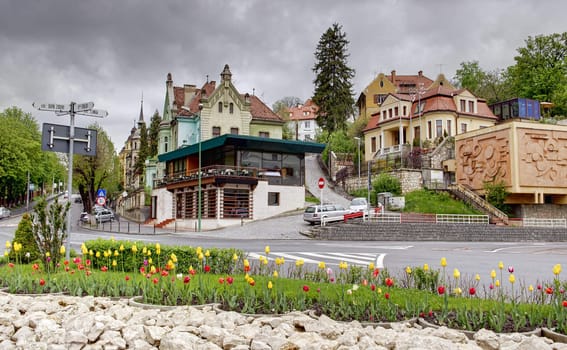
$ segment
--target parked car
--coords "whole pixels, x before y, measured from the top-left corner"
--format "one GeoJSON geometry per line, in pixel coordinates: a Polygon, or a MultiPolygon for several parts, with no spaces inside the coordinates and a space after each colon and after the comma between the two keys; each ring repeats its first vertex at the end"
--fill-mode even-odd
{"type": "Polygon", "coordinates": [[[368,207],[368,203],[366,198],[362,197],[357,197],[352,200],[349,207],[352,212],[363,212],[367,211],[368,207]]]}
{"type": "Polygon", "coordinates": [[[99,209],[95,210],[93,214],[95,219],[97,223],[104,222],[113,221],[115,218],[114,214],[111,210],[106,208],[101,208],[103,209],[99,209]]]}
{"type": "Polygon", "coordinates": [[[88,212],[83,212],[80,214],[80,218],[79,220],[84,223],[89,223],[90,221],[90,216],[88,212]]]}
{"type": "Polygon", "coordinates": [[[334,221],[339,221],[344,219],[344,215],[352,212],[343,206],[339,204],[326,204],[324,205],[315,205],[309,206],[305,209],[304,214],[304,221],[305,221],[312,225],[316,224],[320,224],[323,218],[325,222],[334,221]]]}
{"type": "Polygon", "coordinates": [[[12,212],[8,209],[4,207],[0,207],[0,219],[10,217],[11,213],[12,212]]]}

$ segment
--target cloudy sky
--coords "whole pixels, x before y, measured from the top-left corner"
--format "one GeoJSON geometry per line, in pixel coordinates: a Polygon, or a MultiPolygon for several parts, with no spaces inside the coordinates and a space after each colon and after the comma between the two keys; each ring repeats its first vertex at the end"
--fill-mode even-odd
{"type": "Polygon", "coordinates": [[[478,60],[483,69],[505,68],[513,63],[517,48],[522,47],[529,36],[566,32],[567,0],[482,0],[466,1],[444,0],[281,0],[198,1],[194,0],[1,0],[0,5],[0,111],[15,106],[33,114],[39,123],[69,124],[69,116],[56,117],[53,113],[36,111],[32,106],[33,101],[61,103],[93,101],[96,108],[108,110],[109,116],[103,120],[80,116],[76,116],[76,126],[85,127],[96,120],[106,130],[119,152],[139,115],[142,93],[145,121],[149,120],[155,109],[162,115],[167,72],[172,74],[174,85],[193,84],[200,86],[208,79],[219,81],[223,66],[229,63],[236,87],[242,93],[253,92],[269,106],[282,97],[291,96],[307,99],[313,94],[314,51],[321,36],[334,22],[341,24],[349,42],[349,65],[357,71],[353,82],[355,99],[378,73],[416,74],[421,69],[427,77],[434,78],[441,72],[451,79],[461,62],[478,60]]]}

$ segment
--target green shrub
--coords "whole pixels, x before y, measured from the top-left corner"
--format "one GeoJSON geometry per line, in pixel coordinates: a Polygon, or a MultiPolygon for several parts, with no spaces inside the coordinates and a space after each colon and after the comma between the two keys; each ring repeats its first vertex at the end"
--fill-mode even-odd
{"type": "Polygon", "coordinates": [[[372,186],[375,192],[378,193],[385,192],[389,192],[396,196],[401,194],[401,185],[399,179],[390,175],[382,173],[377,177],[377,179],[372,182],[372,186]]]}
{"type": "Polygon", "coordinates": [[[30,215],[28,213],[24,213],[18,225],[18,227],[15,233],[13,241],[22,245],[21,250],[17,252],[13,249],[11,249],[8,257],[10,261],[18,261],[24,263],[29,263],[38,260],[40,257],[40,252],[34,238],[32,227],[32,223],[30,215]]]}

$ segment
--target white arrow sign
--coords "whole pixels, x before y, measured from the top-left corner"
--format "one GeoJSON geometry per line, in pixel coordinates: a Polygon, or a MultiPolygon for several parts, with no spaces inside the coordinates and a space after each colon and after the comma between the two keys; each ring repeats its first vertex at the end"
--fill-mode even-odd
{"type": "Polygon", "coordinates": [[[37,104],[35,102],[31,105],[35,108],[42,111],[66,112],[71,110],[70,109],[70,105],[58,104],[47,103],[37,104]]]}
{"type": "Polygon", "coordinates": [[[103,118],[107,116],[108,114],[108,112],[104,110],[96,109],[92,109],[92,110],[76,113],[78,114],[86,116],[96,117],[103,118]]]}
{"type": "Polygon", "coordinates": [[[75,107],[75,112],[81,112],[88,111],[94,108],[94,103],[92,102],[87,102],[85,103],[76,104],[75,107]]]}

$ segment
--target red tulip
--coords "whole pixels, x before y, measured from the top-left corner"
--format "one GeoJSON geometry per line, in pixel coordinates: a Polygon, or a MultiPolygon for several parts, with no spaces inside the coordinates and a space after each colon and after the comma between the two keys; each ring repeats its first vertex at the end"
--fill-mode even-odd
{"type": "Polygon", "coordinates": [[[474,287],[472,287],[469,289],[469,293],[471,296],[476,294],[476,291],[474,287]]]}
{"type": "Polygon", "coordinates": [[[371,291],[375,291],[376,290],[376,286],[373,284],[372,283],[370,287],[371,291]]]}
{"type": "Polygon", "coordinates": [[[514,271],[514,270],[513,266],[509,266],[508,269],[508,271],[509,273],[513,273],[514,271]]]}
{"type": "Polygon", "coordinates": [[[189,276],[185,276],[183,282],[184,284],[188,284],[190,282],[190,278],[189,276]]]}
{"type": "Polygon", "coordinates": [[[223,277],[220,277],[218,280],[219,284],[224,284],[224,280],[225,281],[223,277]]]}
{"type": "Polygon", "coordinates": [[[564,300],[562,303],[563,307],[567,307],[567,300],[564,300]]]}
{"type": "Polygon", "coordinates": [[[553,294],[553,288],[549,287],[548,286],[545,290],[546,294],[553,294]]]}
{"type": "Polygon", "coordinates": [[[15,266],[14,263],[10,263],[7,265],[11,268],[13,268],[15,266]]]}
{"type": "Polygon", "coordinates": [[[127,281],[131,280],[130,279],[130,278],[127,274],[125,277],[126,282],[127,281]]]}
{"type": "Polygon", "coordinates": [[[376,278],[379,274],[379,269],[377,268],[376,267],[373,271],[373,277],[374,277],[376,278]]]}
{"type": "Polygon", "coordinates": [[[204,270],[206,272],[210,272],[211,269],[209,265],[205,265],[204,270]]]}
{"type": "Polygon", "coordinates": [[[304,284],[303,289],[304,292],[308,292],[309,290],[309,286],[305,285],[304,284]]]}
{"type": "Polygon", "coordinates": [[[393,286],[394,282],[393,279],[389,278],[386,278],[385,283],[387,284],[385,285],[389,287],[393,286]]]}
{"type": "Polygon", "coordinates": [[[385,293],[384,295],[385,299],[390,299],[390,294],[389,293],[385,293]]]}
{"type": "Polygon", "coordinates": [[[156,278],[154,278],[152,282],[155,284],[157,284],[159,280],[158,280],[157,276],[156,278]]]}
{"type": "Polygon", "coordinates": [[[46,282],[45,281],[44,279],[40,279],[39,284],[42,286],[44,286],[46,282]]]}
{"type": "Polygon", "coordinates": [[[443,294],[445,293],[445,287],[443,286],[439,286],[438,289],[438,294],[442,295],[443,294]]]}
{"type": "Polygon", "coordinates": [[[230,286],[233,282],[233,277],[229,276],[226,278],[226,281],[230,286]]]}

